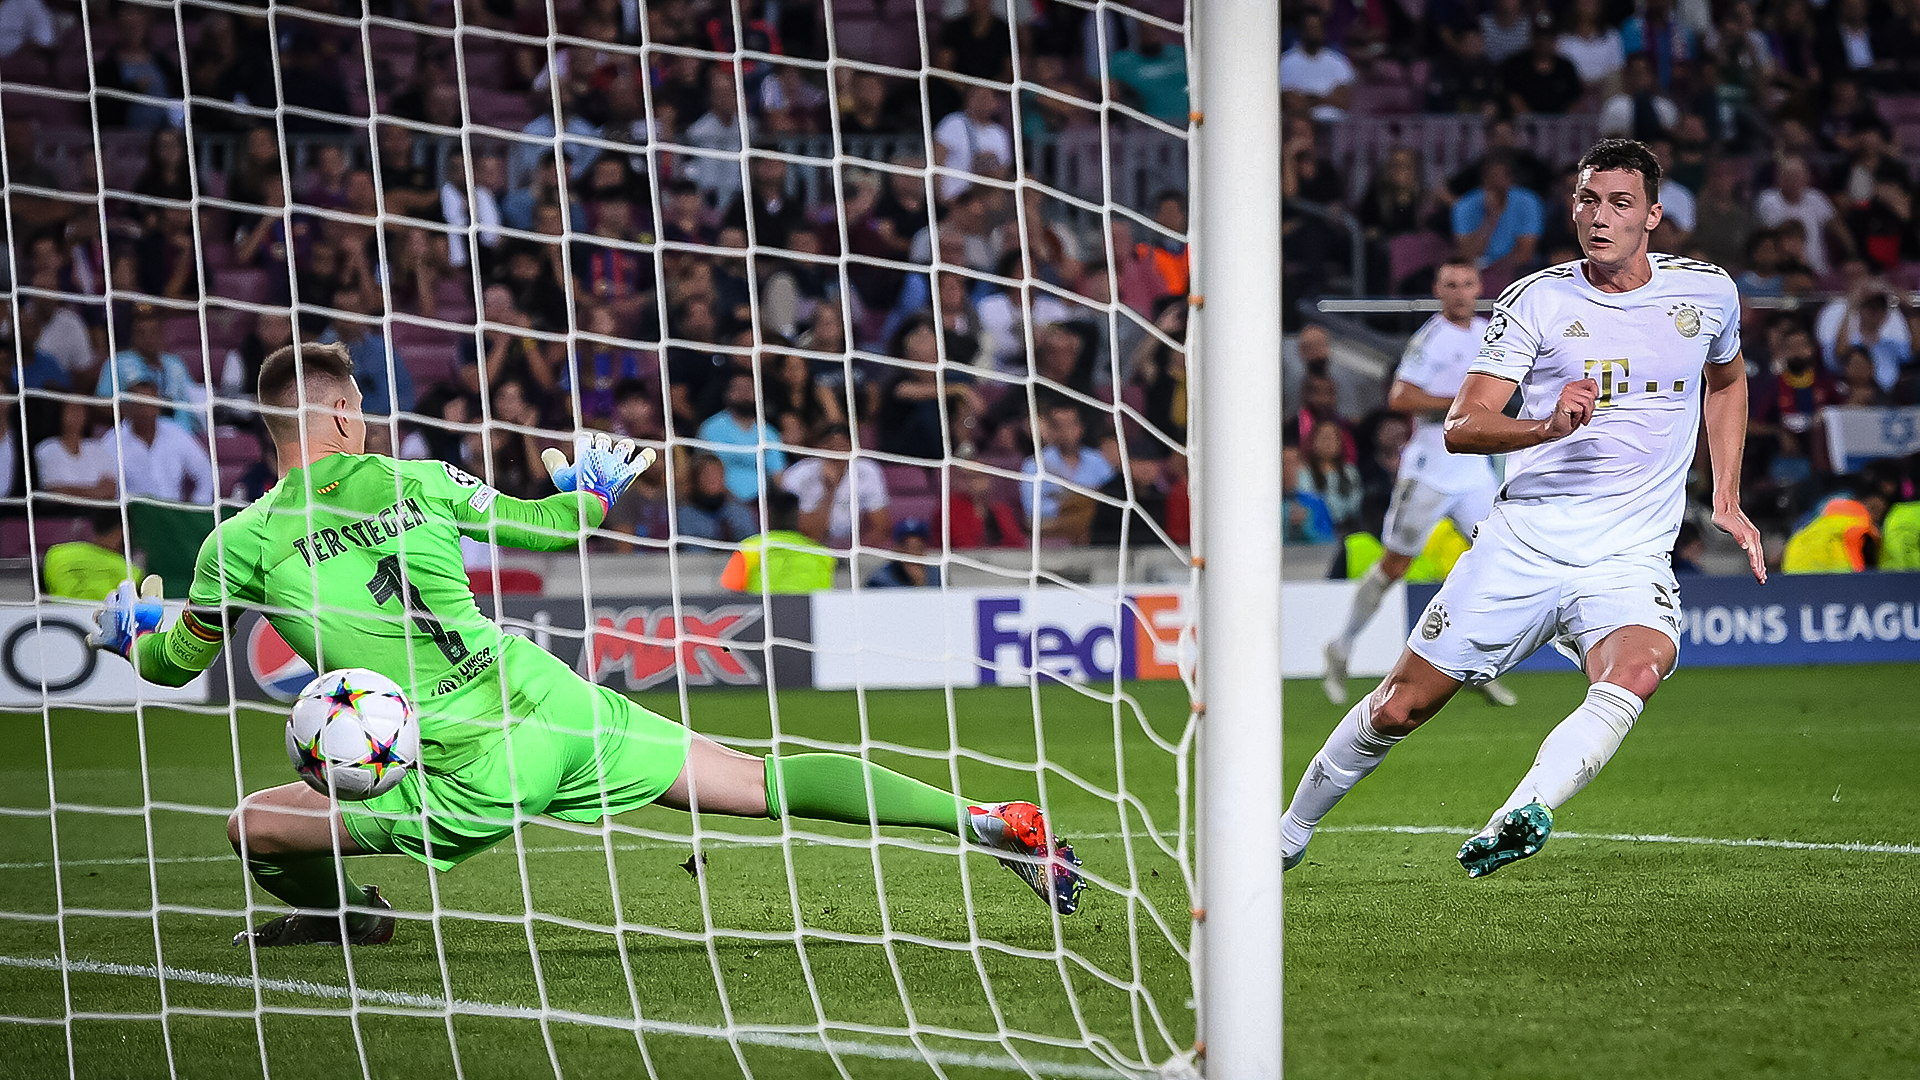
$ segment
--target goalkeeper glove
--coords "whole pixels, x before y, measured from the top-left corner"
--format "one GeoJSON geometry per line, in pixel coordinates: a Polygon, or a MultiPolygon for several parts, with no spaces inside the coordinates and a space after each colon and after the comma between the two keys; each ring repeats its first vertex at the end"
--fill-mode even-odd
{"type": "Polygon", "coordinates": [[[105,600],[103,606],[95,612],[96,631],[88,635],[87,642],[94,647],[128,657],[138,636],[156,630],[164,613],[162,601],[162,578],[158,575],[148,575],[136,594],[134,581],[124,580],[105,600]]]}
{"type": "Polygon", "coordinates": [[[543,451],[542,460],[547,467],[557,488],[562,492],[586,491],[596,495],[610,508],[638,476],[651,466],[657,456],[652,448],[638,448],[631,438],[614,443],[609,435],[602,433],[577,437],[575,461],[568,464],[564,452],[554,447],[543,451]]]}

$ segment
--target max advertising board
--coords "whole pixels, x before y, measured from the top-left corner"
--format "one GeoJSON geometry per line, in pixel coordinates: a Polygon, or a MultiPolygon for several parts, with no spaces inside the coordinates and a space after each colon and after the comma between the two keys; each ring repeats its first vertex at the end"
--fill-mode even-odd
{"type": "MultiPolygon", "coordinates": [[[[774,597],[769,606],[754,597],[685,597],[677,607],[669,597],[600,597],[590,607],[579,597],[506,597],[500,619],[509,632],[530,639],[593,680],[622,691],[675,688],[681,676],[689,687],[752,686],[804,687],[811,683],[812,664],[803,647],[809,638],[810,606],[807,597],[774,597]]],[[[234,664],[240,700],[289,702],[314,674],[263,617],[250,613],[240,620],[235,638],[244,652],[244,662],[234,664]]],[[[491,598],[481,598],[482,613],[493,615],[491,598]]]]}
{"type": "MultiPolygon", "coordinates": [[[[1748,577],[1680,577],[1682,622],[1680,658],[1681,667],[1762,666],[1920,661],[1920,573],[1864,573],[1839,575],[1774,575],[1764,587],[1748,577]]],[[[1571,662],[1552,648],[1543,648],[1517,670],[1566,670],[1571,662]]],[[[1437,589],[1426,585],[1409,589],[1407,603],[1409,633],[1437,589]]]]}
{"type": "Polygon", "coordinates": [[[820,593],[813,596],[815,629],[813,683],[820,688],[1026,685],[1030,678],[1088,683],[1125,679],[1178,679],[1183,649],[1192,647],[1181,638],[1191,621],[1185,590],[1131,590],[1122,594],[1109,586],[1084,590],[930,589],[820,593]]]}
{"type": "MultiPolygon", "coordinates": [[[[105,704],[144,702],[203,702],[208,699],[209,678],[203,674],[178,689],[141,682],[125,659],[90,647],[85,639],[92,630],[95,605],[49,601],[36,607],[30,604],[0,606],[0,706],[39,706],[44,703],[105,704]]],[[[169,604],[169,619],[175,616],[182,605],[169,604]]]]}

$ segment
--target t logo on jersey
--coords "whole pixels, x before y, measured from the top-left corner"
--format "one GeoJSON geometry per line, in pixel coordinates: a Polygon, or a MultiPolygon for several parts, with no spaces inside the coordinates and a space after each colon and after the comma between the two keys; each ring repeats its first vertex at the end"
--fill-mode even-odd
{"type": "Polygon", "coordinates": [[[1624,358],[1597,359],[1589,358],[1584,361],[1584,372],[1587,378],[1595,379],[1599,383],[1600,390],[1596,403],[1596,407],[1609,407],[1615,404],[1614,397],[1616,390],[1623,394],[1629,390],[1629,359],[1624,358]]]}

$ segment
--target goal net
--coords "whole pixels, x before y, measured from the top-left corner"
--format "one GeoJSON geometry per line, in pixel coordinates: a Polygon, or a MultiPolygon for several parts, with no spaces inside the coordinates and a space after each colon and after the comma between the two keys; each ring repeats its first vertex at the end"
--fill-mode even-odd
{"type": "MultiPolygon", "coordinates": [[[[1187,365],[1188,13],[1181,0],[460,0],[20,3],[0,54],[11,349],[0,448],[0,730],[0,1039],[11,1075],[1108,1076],[1183,1070],[1195,1046],[1194,612],[1187,365]],[[286,909],[251,884],[222,827],[246,794],[296,779],[281,742],[288,703],[314,672],[259,611],[234,611],[215,667],[180,689],[140,682],[122,660],[84,647],[97,597],[137,567],[163,576],[176,619],[205,536],[276,483],[280,468],[252,395],[263,356],[291,341],[343,343],[364,396],[370,452],[448,463],[520,498],[552,493],[540,452],[601,430],[656,448],[660,461],[575,548],[546,554],[468,540],[465,566],[483,610],[588,678],[751,755],[848,753],[979,801],[1032,800],[1081,857],[1089,887],[1076,914],[1059,916],[987,853],[935,831],[644,809],[588,824],[525,813],[509,838],[445,874],[398,855],[347,860],[395,905],[399,932],[384,948],[236,950],[233,935],[286,909]]],[[[338,615],[346,599],[321,595],[311,618],[338,615]]]]}

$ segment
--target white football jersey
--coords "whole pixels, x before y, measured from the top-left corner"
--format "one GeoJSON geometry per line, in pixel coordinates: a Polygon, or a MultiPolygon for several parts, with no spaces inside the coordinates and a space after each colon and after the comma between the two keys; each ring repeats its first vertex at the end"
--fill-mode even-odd
{"type": "MultiPolygon", "coordinates": [[[[1409,341],[1395,377],[1439,398],[1455,397],[1481,347],[1489,320],[1475,315],[1467,328],[1461,328],[1437,312],[1409,341]]],[[[1417,481],[1446,494],[1458,494],[1496,482],[1490,456],[1451,454],[1444,445],[1444,422],[1416,416],[1411,439],[1403,451],[1397,478],[1417,481]]]]}
{"type": "Polygon", "coordinates": [[[1669,553],[1684,511],[1686,479],[1700,426],[1705,365],[1730,363],[1740,354],[1738,293],[1726,271],[1707,262],[1651,253],[1652,277],[1647,284],[1625,293],[1603,293],[1586,278],[1581,260],[1552,267],[1518,281],[1500,297],[1472,371],[1514,380],[1522,387],[1524,419],[1546,419],[1567,383],[1591,377],[1601,388],[1593,421],[1567,437],[1512,453],[1496,509],[1523,541],[1560,562],[1584,567],[1611,556],[1669,553]]]}

